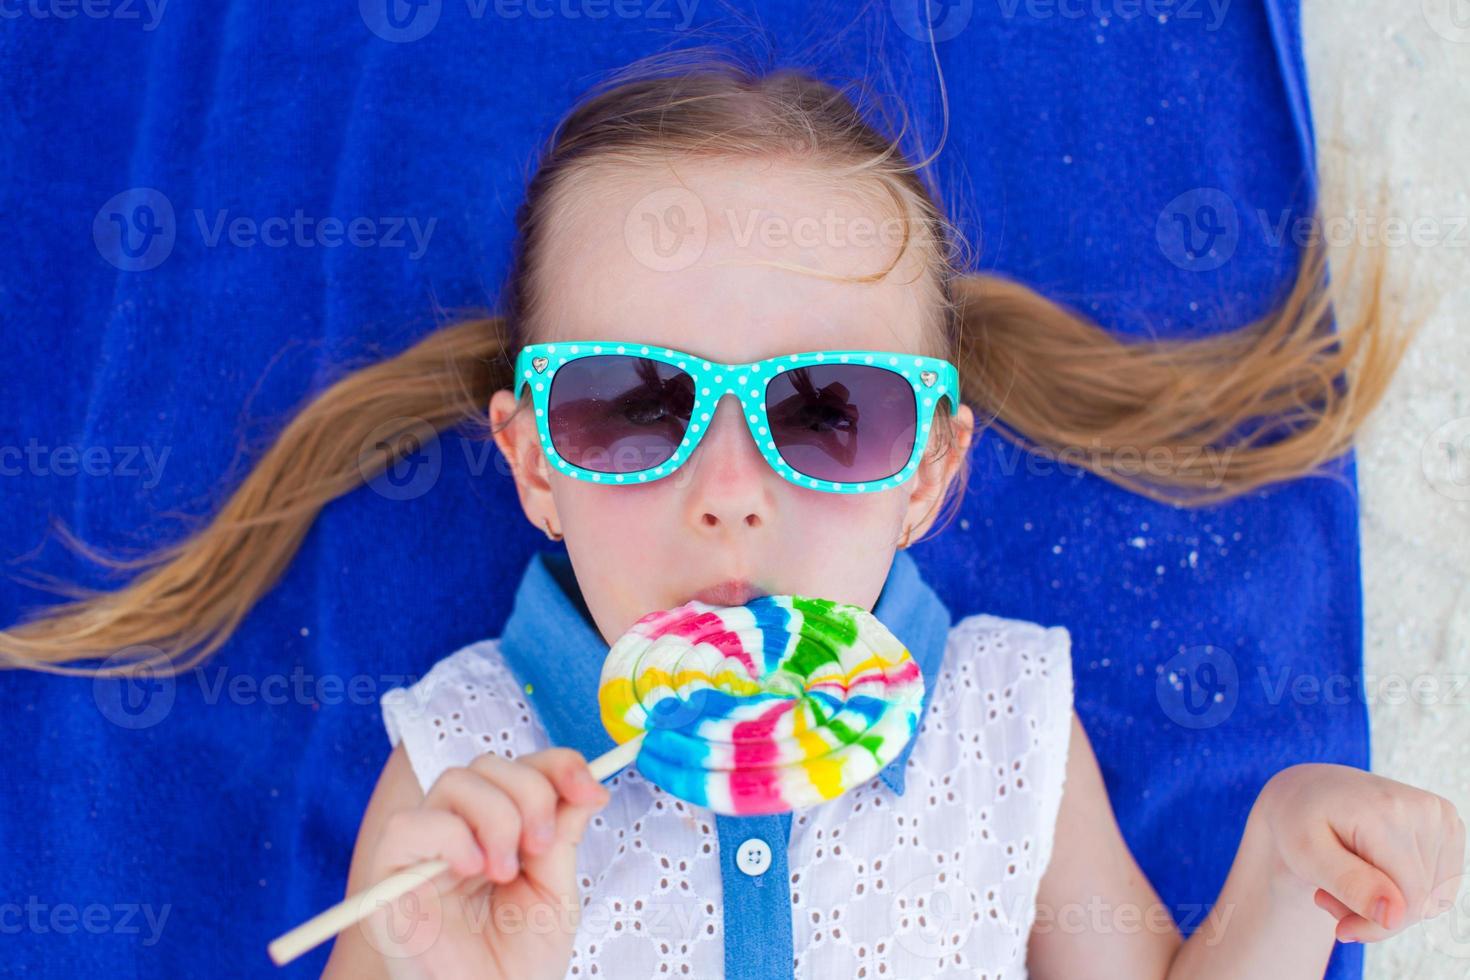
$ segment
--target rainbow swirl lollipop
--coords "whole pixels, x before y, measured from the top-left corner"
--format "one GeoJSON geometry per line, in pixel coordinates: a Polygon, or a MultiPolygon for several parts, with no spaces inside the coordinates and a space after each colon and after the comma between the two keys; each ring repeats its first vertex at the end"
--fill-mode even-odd
{"type": "MultiPolygon", "coordinates": [[[[862,607],[797,596],[765,596],[734,608],[695,602],[642,617],[610,650],[601,675],[599,698],[602,720],[618,746],[588,763],[594,778],[602,781],[635,759],[643,775],[675,796],[730,816],[777,813],[830,800],[871,777],[898,755],[916,732],[925,686],[919,667],[901,641],[862,607]]],[[[278,966],[291,960],[449,868],[443,857],[418,863],[354,895],[273,941],[268,950],[278,966]]]]}
{"type": "Polygon", "coordinates": [[[923,674],[907,649],[879,620],[860,606],[792,595],[759,597],[742,606],[714,606],[698,601],[644,616],[613,645],[602,670],[599,694],[602,722],[615,741],[625,745],[642,736],[636,763],[643,776],[679,798],[730,815],[777,813],[830,800],[869,778],[895,758],[916,732],[924,694],[923,674]]]}

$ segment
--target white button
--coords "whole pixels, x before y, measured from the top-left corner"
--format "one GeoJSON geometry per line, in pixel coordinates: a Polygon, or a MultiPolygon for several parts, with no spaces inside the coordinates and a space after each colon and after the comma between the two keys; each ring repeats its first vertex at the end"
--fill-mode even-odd
{"type": "Polygon", "coordinates": [[[736,859],[737,868],[749,876],[758,876],[767,870],[771,862],[771,850],[767,842],[759,838],[753,837],[744,841],[737,850],[736,859]]]}

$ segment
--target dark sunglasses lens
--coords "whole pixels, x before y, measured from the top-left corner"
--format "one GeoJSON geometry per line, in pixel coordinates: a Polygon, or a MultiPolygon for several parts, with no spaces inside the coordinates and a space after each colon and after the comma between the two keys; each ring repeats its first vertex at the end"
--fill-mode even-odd
{"type": "Polygon", "coordinates": [[[584,356],[561,366],[554,375],[548,399],[548,418],[551,441],[557,453],[569,463],[599,473],[633,473],[658,467],[672,457],[687,431],[695,400],[693,377],[672,364],[626,354],[584,356]]]}
{"type": "Polygon", "coordinates": [[[903,470],[913,452],[916,428],[916,401],[912,384],[899,373],[882,368],[841,363],[805,367],[780,373],[767,385],[766,406],[772,440],[784,461],[799,473],[824,482],[865,482],[886,479],[903,470]]]}

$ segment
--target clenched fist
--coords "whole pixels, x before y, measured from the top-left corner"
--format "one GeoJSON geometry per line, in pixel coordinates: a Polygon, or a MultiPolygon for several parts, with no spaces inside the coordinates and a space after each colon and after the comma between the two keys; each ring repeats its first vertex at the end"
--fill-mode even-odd
{"type": "Polygon", "coordinates": [[[1313,901],[1337,918],[1336,937],[1341,941],[1374,942],[1383,940],[1422,920],[1437,916],[1452,906],[1464,875],[1465,825],[1452,803],[1442,797],[1363,770],[1335,764],[1300,764],[1280,771],[1263,788],[1257,803],[1263,821],[1272,833],[1277,876],[1313,889],[1313,901]]]}

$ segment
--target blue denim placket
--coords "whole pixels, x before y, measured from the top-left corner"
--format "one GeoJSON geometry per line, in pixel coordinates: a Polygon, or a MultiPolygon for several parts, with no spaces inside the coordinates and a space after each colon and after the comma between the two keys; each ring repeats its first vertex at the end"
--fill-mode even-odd
{"type": "Polygon", "coordinates": [[[791,977],[793,972],[792,914],[787,856],[792,818],[790,812],[770,816],[716,816],[723,895],[724,975],[728,980],[736,978],[764,978],[791,977]],[[761,840],[770,848],[770,865],[760,874],[752,875],[738,867],[740,848],[751,840],[761,840]]]}
{"type": "MultiPolygon", "coordinates": [[[[609,650],[587,609],[566,553],[541,551],[529,560],[500,640],[500,650],[555,745],[573,747],[590,760],[616,746],[601,724],[597,698],[601,669],[609,650]]],[[[726,978],[790,977],[793,964],[790,875],[787,859],[791,821],[789,814],[715,818],[720,852],[726,978]],[[740,868],[740,848],[757,839],[769,849],[769,865],[755,875],[740,868]]],[[[952,621],[948,609],[923,579],[913,558],[904,551],[897,551],[873,614],[897,636],[918,662],[925,681],[924,709],[931,700],[952,621]]],[[[896,794],[903,795],[906,763],[917,739],[912,739],[879,776],[896,794]]]]}

